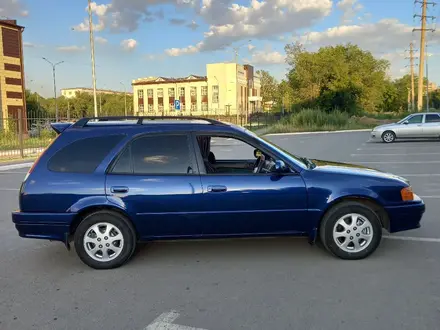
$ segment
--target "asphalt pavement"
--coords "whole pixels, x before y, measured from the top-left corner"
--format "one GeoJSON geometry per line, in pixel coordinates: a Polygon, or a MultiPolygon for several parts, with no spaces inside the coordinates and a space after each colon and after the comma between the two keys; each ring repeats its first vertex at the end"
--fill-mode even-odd
{"type": "MultiPolygon", "coordinates": [[[[15,169],[0,173],[0,329],[134,329],[214,330],[233,329],[342,329],[418,329],[438,329],[440,322],[440,220],[440,141],[397,142],[391,145],[368,142],[369,132],[316,134],[267,136],[271,140],[292,153],[313,158],[356,163],[405,176],[410,180],[417,194],[425,200],[427,209],[420,229],[400,233],[384,239],[378,250],[367,259],[356,261],[343,261],[331,256],[319,246],[310,246],[304,238],[277,238],[166,242],[142,245],[132,261],[119,269],[106,271],[93,270],[81,263],[74,251],[68,252],[61,243],[24,239],[19,238],[10,219],[10,212],[17,207],[18,188],[28,169],[15,169]]],[[[234,146],[224,145],[224,149],[238,154],[234,146]]]]}

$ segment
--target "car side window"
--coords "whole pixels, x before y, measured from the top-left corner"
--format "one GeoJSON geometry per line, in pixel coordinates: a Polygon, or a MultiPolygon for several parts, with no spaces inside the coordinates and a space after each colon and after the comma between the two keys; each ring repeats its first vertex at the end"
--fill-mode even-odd
{"type": "Polygon", "coordinates": [[[75,141],[58,151],[48,162],[48,169],[53,172],[76,173],[93,173],[99,165],[113,148],[126,136],[124,135],[103,136],[87,138],[75,141]]]}
{"type": "Polygon", "coordinates": [[[207,175],[230,175],[232,174],[243,175],[268,174],[273,173],[275,165],[275,159],[272,159],[270,155],[265,154],[254,146],[235,137],[226,137],[202,135],[197,137],[197,143],[200,151],[201,161],[204,166],[205,171],[207,175]]]}
{"type": "Polygon", "coordinates": [[[187,135],[156,135],[152,136],[145,136],[134,140],[131,144],[119,157],[113,168],[112,173],[117,174],[125,174],[132,173],[136,175],[159,174],[191,174],[195,173],[195,166],[193,163],[193,157],[191,156],[190,141],[187,135]]]}
{"type": "Polygon", "coordinates": [[[423,117],[423,115],[416,115],[412,117],[408,120],[409,125],[410,124],[417,124],[422,123],[423,117]]]}
{"type": "Polygon", "coordinates": [[[255,160],[254,152],[255,148],[248,144],[240,140],[234,138],[218,137],[212,137],[211,139],[210,150],[215,156],[217,160],[255,160]]]}
{"type": "Polygon", "coordinates": [[[440,116],[436,114],[427,114],[425,118],[425,123],[433,123],[440,122],[440,116]]]}

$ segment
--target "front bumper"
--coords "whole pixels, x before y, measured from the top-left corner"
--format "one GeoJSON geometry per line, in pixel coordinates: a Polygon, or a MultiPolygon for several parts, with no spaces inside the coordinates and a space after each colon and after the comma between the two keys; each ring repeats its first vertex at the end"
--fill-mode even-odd
{"type": "Polygon", "coordinates": [[[383,132],[381,131],[372,131],[370,134],[370,139],[373,140],[381,140],[383,132]]]}
{"type": "Polygon", "coordinates": [[[65,242],[70,232],[70,226],[76,214],[71,213],[56,214],[48,213],[32,213],[12,212],[12,219],[18,232],[20,237],[28,238],[43,239],[65,242]]]}
{"type": "Polygon", "coordinates": [[[418,201],[414,202],[404,205],[388,207],[385,208],[388,214],[389,220],[389,232],[392,233],[414,229],[421,227],[420,223],[426,208],[423,200],[419,199],[418,201]]]}

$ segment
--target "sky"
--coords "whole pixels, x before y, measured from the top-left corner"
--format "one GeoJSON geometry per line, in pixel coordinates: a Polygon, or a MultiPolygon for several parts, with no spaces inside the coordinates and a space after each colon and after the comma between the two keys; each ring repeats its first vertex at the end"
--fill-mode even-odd
{"type": "MultiPolygon", "coordinates": [[[[397,78],[407,73],[409,43],[414,42],[415,48],[419,49],[420,33],[412,29],[420,27],[420,18],[413,15],[422,13],[420,5],[411,0],[102,0],[92,3],[95,50],[97,88],[131,91],[131,80],[150,76],[183,77],[191,74],[206,75],[206,63],[234,61],[234,48],[238,49],[238,61],[270,72],[279,80],[285,78],[288,67],[285,61],[284,45],[298,41],[311,52],[321,47],[351,42],[381,58],[391,61],[389,76],[397,78]]],[[[45,96],[53,96],[52,67],[41,58],[46,58],[54,63],[65,61],[56,67],[57,89],[73,87],[92,87],[91,57],[87,5],[87,0],[0,0],[0,16],[17,19],[18,24],[25,26],[23,37],[25,49],[25,70],[27,87],[45,96]]],[[[427,32],[429,59],[429,79],[440,84],[440,50],[439,43],[440,32],[427,32]]],[[[429,6],[428,15],[440,16],[440,6],[429,6]]],[[[429,27],[435,28],[437,21],[429,19],[429,27]]]]}

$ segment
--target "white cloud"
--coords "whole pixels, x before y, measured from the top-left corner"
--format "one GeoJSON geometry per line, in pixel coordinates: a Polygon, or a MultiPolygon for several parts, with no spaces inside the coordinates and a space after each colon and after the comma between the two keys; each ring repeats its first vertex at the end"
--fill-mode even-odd
{"type": "MultiPolygon", "coordinates": [[[[413,27],[409,25],[402,23],[396,19],[384,19],[377,22],[364,24],[346,25],[330,28],[324,31],[316,32],[311,32],[305,35],[292,39],[298,41],[304,45],[309,50],[316,50],[320,47],[351,43],[357,45],[362,49],[372,52],[377,57],[387,59],[391,62],[390,74],[395,77],[408,62],[404,55],[405,49],[409,49],[409,44],[419,37],[418,34],[412,34],[413,27]]],[[[440,32],[435,32],[432,36],[431,44],[438,44],[440,32]]]]}
{"type": "MultiPolygon", "coordinates": [[[[106,25],[106,16],[112,6],[111,4],[103,4],[99,5],[92,1],[91,6],[91,10],[93,14],[97,16],[98,20],[98,23],[93,23],[93,29],[96,31],[103,31],[106,25]]],[[[86,18],[85,18],[83,22],[73,27],[73,30],[80,32],[88,32],[89,30],[89,21],[88,17],[86,18]]],[[[84,9],[88,12],[88,6],[84,9]]]]}
{"type": "Polygon", "coordinates": [[[96,43],[103,44],[107,44],[108,42],[108,40],[107,39],[100,36],[97,36],[95,39],[96,43]]]}
{"type": "Polygon", "coordinates": [[[35,44],[28,42],[23,42],[23,46],[29,48],[35,48],[36,46],[35,44]]]}
{"type": "MultiPolygon", "coordinates": [[[[177,7],[190,9],[209,25],[209,30],[205,32],[203,40],[195,44],[180,49],[176,48],[168,49],[166,53],[179,54],[193,53],[197,51],[209,51],[223,49],[238,41],[248,39],[269,39],[284,33],[290,33],[296,30],[309,27],[330,14],[332,7],[332,0],[248,0],[248,5],[240,5],[231,0],[112,0],[108,3],[99,5],[93,3],[93,13],[97,18],[96,29],[101,30],[108,29],[114,32],[124,32],[136,30],[141,22],[149,22],[159,18],[160,12],[153,12],[155,6],[165,4],[173,5],[177,7]]],[[[88,21],[87,20],[75,27],[76,31],[88,31],[88,21]]],[[[185,25],[193,30],[199,27],[197,23],[193,22],[185,25]]],[[[175,20],[171,23],[184,25],[183,20],[175,20]]]]}
{"type": "Polygon", "coordinates": [[[188,46],[180,49],[176,48],[166,50],[167,54],[174,54],[171,56],[177,56],[191,53],[223,49],[237,41],[247,39],[265,39],[274,37],[280,34],[294,31],[298,29],[309,27],[319,20],[330,14],[332,5],[332,0],[297,0],[293,1],[285,0],[251,0],[249,6],[244,6],[236,4],[231,4],[232,0],[202,0],[202,4],[199,13],[210,26],[210,30],[204,33],[204,39],[195,45],[188,46]]]}
{"type": "Polygon", "coordinates": [[[340,0],[336,5],[337,8],[343,12],[341,20],[343,24],[350,23],[351,23],[354,17],[356,17],[357,13],[363,9],[363,5],[358,2],[358,0],[340,0]]]}
{"type": "Polygon", "coordinates": [[[281,64],[285,64],[286,62],[285,63],[286,56],[277,51],[255,51],[252,55],[250,59],[245,59],[245,63],[246,62],[257,65],[264,65],[281,64]]]}
{"type": "Polygon", "coordinates": [[[313,48],[317,48],[330,45],[350,43],[356,44],[361,48],[374,52],[390,52],[407,48],[409,44],[416,36],[412,34],[412,26],[407,25],[400,22],[396,19],[385,19],[375,23],[355,25],[346,25],[330,28],[324,31],[318,32],[311,32],[306,35],[293,39],[313,48]]]}
{"type": "Polygon", "coordinates": [[[12,19],[13,19],[18,16],[24,17],[28,17],[29,13],[26,9],[26,7],[21,0],[2,0],[0,4],[0,16],[6,17],[12,19]]]}
{"type": "Polygon", "coordinates": [[[190,54],[198,53],[200,50],[202,46],[202,43],[200,43],[195,46],[190,46],[182,48],[175,48],[167,49],[165,50],[165,54],[169,56],[174,56],[174,57],[183,55],[190,54]]]}
{"type": "Polygon", "coordinates": [[[131,51],[135,50],[138,44],[136,40],[132,39],[126,39],[128,40],[124,40],[121,42],[121,46],[124,51],[131,51]]]}
{"type": "Polygon", "coordinates": [[[251,44],[248,44],[247,47],[249,52],[252,52],[255,48],[255,46],[251,44]]]}
{"type": "MultiPolygon", "coordinates": [[[[151,22],[157,19],[164,19],[164,13],[162,8],[155,12],[151,10],[152,7],[163,4],[173,4],[179,7],[196,7],[196,0],[111,0],[110,3],[98,5],[95,1],[91,6],[92,11],[98,22],[96,26],[98,30],[108,29],[113,32],[131,32],[137,29],[140,22],[151,22]]],[[[73,29],[77,31],[88,31],[88,18],[86,18],[83,23],[79,24],[73,29]]],[[[89,9],[86,6],[86,11],[89,9]]]]}
{"type": "Polygon", "coordinates": [[[71,53],[75,53],[84,51],[86,48],[83,46],[71,45],[73,46],[62,46],[57,48],[58,51],[62,52],[71,53]]]}

